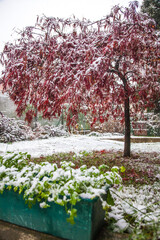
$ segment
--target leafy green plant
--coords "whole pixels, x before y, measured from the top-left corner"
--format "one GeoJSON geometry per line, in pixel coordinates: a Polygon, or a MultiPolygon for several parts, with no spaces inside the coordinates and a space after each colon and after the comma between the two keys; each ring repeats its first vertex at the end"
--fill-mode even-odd
{"type": "Polygon", "coordinates": [[[120,184],[122,179],[119,174],[119,167],[113,167],[111,171],[107,171],[107,165],[102,165],[97,168],[93,166],[89,168],[85,165],[84,165],[79,168],[75,169],[74,163],[70,161],[64,161],[60,162],[60,168],[55,163],[43,162],[39,164],[36,164],[32,162],[29,162],[31,156],[26,153],[9,153],[5,156],[0,158],[0,180],[1,178],[0,188],[1,194],[5,189],[10,190],[12,189],[20,194],[22,194],[25,201],[28,205],[30,207],[37,202],[38,202],[41,208],[46,208],[50,206],[49,202],[55,202],[55,203],[65,207],[66,211],[69,216],[67,221],[73,224],[77,213],[75,206],[77,202],[81,201],[82,198],[88,198],[92,199],[98,196],[101,200],[104,207],[108,204],[114,205],[113,199],[108,189],[107,197],[105,201],[101,196],[106,194],[106,188],[114,184],[120,184]]]}

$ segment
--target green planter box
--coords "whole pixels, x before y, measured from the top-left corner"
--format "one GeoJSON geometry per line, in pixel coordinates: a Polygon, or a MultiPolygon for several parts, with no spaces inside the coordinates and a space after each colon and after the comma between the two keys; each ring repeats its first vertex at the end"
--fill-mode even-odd
{"type": "Polygon", "coordinates": [[[92,200],[88,199],[83,199],[74,206],[77,210],[77,216],[75,219],[75,223],[76,224],[72,225],[65,220],[68,216],[65,211],[64,207],[56,204],[54,202],[50,203],[50,207],[45,209],[40,208],[38,204],[34,205],[30,210],[23,199],[23,195],[17,193],[12,190],[5,190],[3,194],[0,194],[0,219],[14,224],[32,229],[66,239],[73,240],[91,240],[95,239],[96,235],[104,223],[104,219],[105,213],[102,208],[100,199],[97,197],[92,200]]]}

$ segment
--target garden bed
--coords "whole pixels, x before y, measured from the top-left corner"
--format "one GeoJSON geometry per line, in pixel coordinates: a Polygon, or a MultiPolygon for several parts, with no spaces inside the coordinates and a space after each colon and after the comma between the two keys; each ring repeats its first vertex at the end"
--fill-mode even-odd
{"type": "Polygon", "coordinates": [[[15,193],[12,189],[11,191],[5,190],[3,194],[4,195],[0,195],[0,219],[14,224],[32,229],[59,237],[72,240],[90,240],[95,239],[96,235],[104,223],[105,212],[102,208],[101,202],[99,198],[97,197],[92,200],[88,199],[83,199],[74,206],[78,213],[75,219],[75,224],[71,224],[65,220],[69,217],[66,212],[64,207],[54,203],[55,202],[51,203],[49,208],[40,209],[39,204],[37,204],[30,208],[26,205],[22,194],[15,193]]]}
{"type": "MultiPolygon", "coordinates": [[[[73,240],[90,240],[94,239],[97,233],[104,223],[105,211],[106,207],[113,202],[109,189],[112,184],[119,184],[121,180],[118,167],[113,167],[111,171],[107,171],[107,165],[102,165],[97,168],[93,166],[89,168],[85,165],[78,168],[71,162],[62,161],[59,168],[55,163],[44,162],[37,164],[30,162],[30,156],[26,153],[10,153],[5,156],[0,156],[0,191],[2,195],[0,195],[0,219],[8,222],[63,238],[73,240]]],[[[123,167],[119,170],[124,171],[123,167]]]]}

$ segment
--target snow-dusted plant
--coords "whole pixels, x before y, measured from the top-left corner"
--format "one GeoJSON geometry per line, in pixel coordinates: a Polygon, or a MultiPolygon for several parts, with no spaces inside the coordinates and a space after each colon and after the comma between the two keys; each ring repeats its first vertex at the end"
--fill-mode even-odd
{"type": "Polygon", "coordinates": [[[135,240],[146,239],[151,239],[146,237],[151,236],[156,240],[160,234],[160,200],[159,202],[160,196],[160,186],[159,182],[156,182],[152,185],[147,185],[135,186],[131,185],[123,187],[122,191],[115,190],[117,189],[111,190],[111,192],[115,201],[115,205],[110,207],[111,208],[107,216],[106,216],[110,223],[111,223],[110,227],[112,228],[114,232],[130,232],[131,234],[129,239],[135,240]],[[141,239],[140,235],[144,236],[141,239]],[[144,235],[146,231],[147,235],[144,235]]]}
{"type": "Polygon", "coordinates": [[[106,188],[112,185],[121,183],[121,178],[119,174],[119,167],[113,167],[111,171],[107,171],[107,165],[101,165],[98,169],[94,166],[87,168],[86,164],[78,168],[73,168],[75,167],[73,163],[64,161],[60,163],[61,167],[58,167],[57,164],[53,163],[44,162],[40,164],[36,164],[32,162],[28,161],[30,159],[30,155],[26,153],[9,153],[4,156],[0,156],[0,191],[2,194],[4,190],[10,190],[12,189],[20,194],[22,193],[25,201],[28,205],[30,207],[37,202],[38,202],[41,208],[45,208],[50,207],[50,202],[55,202],[55,203],[65,207],[67,214],[69,214],[69,218],[67,219],[70,223],[74,223],[74,219],[77,214],[77,210],[73,207],[83,198],[87,198],[92,199],[99,196],[102,202],[102,206],[104,207],[108,204],[112,204],[113,200],[108,189],[105,201],[101,196],[106,194],[106,188]]]}
{"type": "Polygon", "coordinates": [[[26,125],[25,121],[21,120],[18,120],[14,118],[10,118],[4,115],[0,115],[0,142],[6,142],[4,143],[10,142],[14,142],[24,140],[42,139],[46,139],[50,137],[61,136],[67,136],[68,134],[63,127],[64,126],[57,126],[59,127],[51,126],[47,125],[43,126],[38,122],[37,123],[37,127],[36,127],[32,129],[30,126],[26,125]]]}

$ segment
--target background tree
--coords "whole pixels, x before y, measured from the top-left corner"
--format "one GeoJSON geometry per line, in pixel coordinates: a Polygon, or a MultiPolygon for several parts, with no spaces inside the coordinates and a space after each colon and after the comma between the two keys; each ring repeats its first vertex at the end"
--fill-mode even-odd
{"type": "MultiPolygon", "coordinates": [[[[143,13],[147,13],[149,16],[149,17],[154,19],[156,24],[156,28],[159,32],[160,28],[160,1],[158,0],[143,0],[142,4],[141,9],[143,13]]],[[[155,114],[160,113],[160,97],[156,102],[156,106],[154,110],[155,114]]],[[[159,81],[160,83],[160,80],[159,81]]]]}
{"type": "MultiPolygon", "coordinates": [[[[3,84],[5,89],[8,89],[10,95],[17,94],[14,100],[16,104],[25,106],[31,82],[38,78],[37,73],[41,80],[37,87],[38,91],[36,102],[36,107],[45,117],[49,118],[61,113],[63,107],[68,105],[67,120],[68,126],[77,124],[78,112],[85,114],[91,113],[93,125],[97,121],[103,122],[107,120],[110,115],[125,123],[125,133],[124,156],[130,156],[130,117],[136,117],[138,113],[143,112],[147,107],[151,108],[155,106],[155,100],[160,93],[160,85],[158,81],[160,70],[160,39],[154,27],[154,22],[145,15],[137,12],[138,2],[132,2],[129,8],[124,8],[117,6],[113,8],[110,15],[96,22],[92,22],[88,20],[48,18],[45,16],[37,20],[35,27],[28,29],[29,40],[34,47],[38,41],[38,56],[42,56],[39,62],[34,63],[36,56],[36,50],[31,59],[31,61],[33,56],[33,66],[42,70],[31,71],[32,77],[22,78],[28,72],[26,68],[21,68],[19,75],[14,77],[11,73],[16,68],[17,62],[13,55],[8,55],[15,46],[19,49],[21,45],[12,45],[12,49],[8,51],[9,44],[7,44],[1,56],[1,60],[5,67],[3,74],[3,84]],[[20,88],[18,92],[16,88],[22,85],[24,86],[23,95],[20,88]],[[26,92],[23,81],[29,84],[26,92]]],[[[24,67],[28,61],[22,56],[19,61],[24,67]]],[[[24,32],[21,36],[22,40],[26,34],[24,32]]],[[[30,116],[35,114],[31,111],[30,116]]]]}
{"type": "Polygon", "coordinates": [[[152,17],[155,21],[156,23],[156,28],[159,29],[160,29],[160,1],[158,0],[143,0],[142,4],[141,9],[143,13],[147,13],[150,17],[151,19],[152,17]]]}

